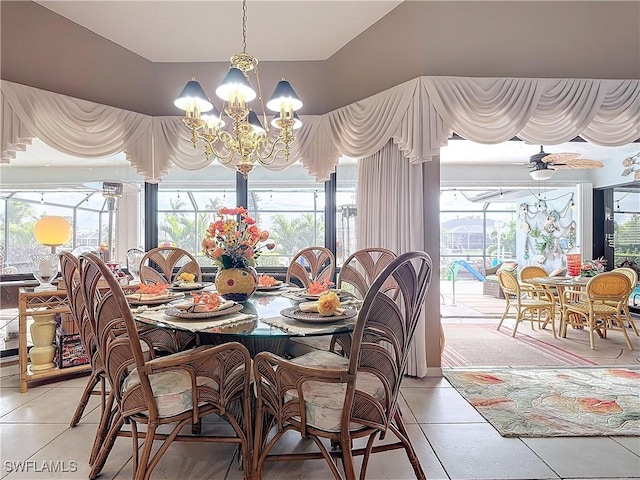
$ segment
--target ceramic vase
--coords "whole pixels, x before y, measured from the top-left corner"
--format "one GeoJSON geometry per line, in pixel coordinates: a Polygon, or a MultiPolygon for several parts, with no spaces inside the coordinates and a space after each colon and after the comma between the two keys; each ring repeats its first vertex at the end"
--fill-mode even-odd
{"type": "Polygon", "coordinates": [[[255,269],[249,267],[247,268],[237,268],[219,269],[216,275],[215,280],[216,289],[221,296],[227,300],[239,302],[245,301],[253,295],[257,288],[258,282],[258,277],[255,269]]]}
{"type": "Polygon", "coordinates": [[[31,361],[31,371],[41,371],[51,369],[56,366],[53,360],[56,349],[54,343],[57,324],[53,314],[45,314],[32,314],[34,321],[30,327],[31,337],[34,346],[29,350],[29,354],[31,361]]]}

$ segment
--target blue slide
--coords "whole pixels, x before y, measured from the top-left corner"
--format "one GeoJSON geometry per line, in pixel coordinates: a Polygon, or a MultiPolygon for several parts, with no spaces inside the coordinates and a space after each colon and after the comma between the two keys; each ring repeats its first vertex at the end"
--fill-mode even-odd
{"type": "Polygon", "coordinates": [[[482,282],[486,281],[485,280],[485,277],[474,267],[464,260],[457,260],[452,263],[457,264],[458,264],[462,266],[466,269],[478,280],[482,282]]]}

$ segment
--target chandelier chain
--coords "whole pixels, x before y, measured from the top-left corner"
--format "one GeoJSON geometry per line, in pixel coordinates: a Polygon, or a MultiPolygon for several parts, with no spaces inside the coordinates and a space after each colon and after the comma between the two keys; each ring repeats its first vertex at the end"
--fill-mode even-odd
{"type": "Polygon", "coordinates": [[[243,53],[246,53],[246,35],[247,13],[247,9],[246,0],[243,0],[243,13],[242,22],[243,48],[243,53]]]}

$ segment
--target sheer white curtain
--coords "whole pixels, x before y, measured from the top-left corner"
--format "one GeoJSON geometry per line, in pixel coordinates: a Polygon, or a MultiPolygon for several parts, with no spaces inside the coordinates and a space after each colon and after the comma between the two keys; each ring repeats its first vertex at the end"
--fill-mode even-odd
{"type": "MultiPolygon", "coordinates": [[[[410,163],[394,143],[390,141],[380,150],[371,156],[359,160],[357,199],[357,248],[378,247],[386,248],[400,254],[410,251],[425,249],[424,230],[424,221],[425,217],[423,195],[424,187],[423,182],[422,165],[410,163]]],[[[425,339],[425,314],[423,313],[416,330],[407,373],[414,376],[422,377],[427,374],[427,361],[425,339]]]]}

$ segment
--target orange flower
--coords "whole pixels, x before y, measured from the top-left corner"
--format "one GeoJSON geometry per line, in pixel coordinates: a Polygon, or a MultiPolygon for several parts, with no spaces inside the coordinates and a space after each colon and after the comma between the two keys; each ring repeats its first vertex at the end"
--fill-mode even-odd
{"type": "Polygon", "coordinates": [[[273,277],[265,274],[261,274],[258,279],[258,283],[260,286],[269,287],[274,286],[277,280],[273,277]]]}
{"type": "Polygon", "coordinates": [[[333,283],[325,279],[321,282],[313,281],[308,285],[307,290],[308,294],[319,294],[323,292],[328,290],[333,283]]]}

